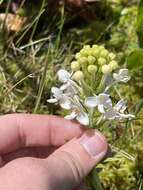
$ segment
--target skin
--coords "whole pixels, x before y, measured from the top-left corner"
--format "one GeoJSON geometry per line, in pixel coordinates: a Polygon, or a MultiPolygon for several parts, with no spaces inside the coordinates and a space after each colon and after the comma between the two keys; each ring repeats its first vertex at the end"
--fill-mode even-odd
{"type": "Polygon", "coordinates": [[[56,116],[23,114],[9,114],[11,115],[0,116],[0,185],[0,189],[3,190],[64,190],[75,190],[84,189],[84,187],[81,183],[85,177],[92,169],[103,157],[106,153],[107,149],[107,144],[105,139],[99,132],[95,135],[95,130],[87,130],[79,124],[72,122],[56,116]],[[92,139],[97,141],[98,147],[102,146],[102,154],[99,154],[92,157],[82,144],[87,139],[92,139]],[[99,135],[103,142],[98,143],[97,139],[99,135]]]}

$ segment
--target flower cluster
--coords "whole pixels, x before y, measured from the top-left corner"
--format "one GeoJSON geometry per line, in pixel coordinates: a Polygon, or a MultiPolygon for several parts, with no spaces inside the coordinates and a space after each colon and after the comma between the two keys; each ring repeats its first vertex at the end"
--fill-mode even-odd
{"type": "Polygon", "coordinates": [[[114,93],[112,89],[120,83],[125,83],[129,81],[130,77],[127,69],[122,69],[115,71],[118,67],[118,63],[114,60],[116,56],[112,53],[107,50],[102,46],[93,45],[92,47],[88,46],[84,46],[80,52],[76,54],[76,61],[71,62],[71,69],[72,69],[71,73],[63,69],[59,70],[57,74],[58,78],[62,85],[59,88],[55,87],[51,88],[52,95],[51,99],[47,100],[50,103],[58,103],[63,109],[70,110],[70,114],[64,117],[67,119],[75,119],[79,122],[84,125],[91,125],[95,113],[97,119],[97,123],[102,120],[113,120],[132,119],[135,115],[125,113],[127,108],[124,100],[120,98],[117,102],[113,101],[113,97],[116,91],[114,93]],[[92,74],[88,76],[87,72],[92,74]]]}
{"type": "Polygon", "coordinates": [[[74,76],[75,80],[79,80],[79,77],[76,77],[80,72],[80,76],[83,77],[83,74],[81,74],[81,70],[85,75],[85,73],[92,74],[97,73],[95,72],[100,72],[104,74],[108,74],[115,70],[117,67],[118,69],[118,64],[116,60],[115,61],[116,56],[114,53],[110,52],[102,46],[94,45],[92,47],[88,45],[86,45],[75,55],[76,61],[72,61],[71,66],[72,71],[76,72],[75,73],[74,76]]]}

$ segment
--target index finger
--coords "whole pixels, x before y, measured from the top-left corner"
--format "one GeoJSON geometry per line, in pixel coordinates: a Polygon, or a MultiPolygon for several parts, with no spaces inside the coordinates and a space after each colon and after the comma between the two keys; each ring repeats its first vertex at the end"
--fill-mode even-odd
{"type": "Polygon", "coordinates": [[[3,154],[11,152],[15,150],[23,147],[42,146],[59,146],[63,144],[69,140],[75,137],[77,137],[81,135],[84,129],[81,125],[62,118],[57,116],[45,115],[22,114],[21,114],[10,114],[8,115],[0,116],[0,154],[3,154]]]}

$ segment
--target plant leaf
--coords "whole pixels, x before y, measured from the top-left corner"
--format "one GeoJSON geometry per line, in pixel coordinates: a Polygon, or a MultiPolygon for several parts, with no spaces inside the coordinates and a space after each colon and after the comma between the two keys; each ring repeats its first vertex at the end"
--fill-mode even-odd
{"type": "Polygon", "coordinates": [[[127,68],[131,70],[137,70],[143,68],[143,50],[141,49],[137,50],[136,50],[131,53],[127,58],[127,68]]]}

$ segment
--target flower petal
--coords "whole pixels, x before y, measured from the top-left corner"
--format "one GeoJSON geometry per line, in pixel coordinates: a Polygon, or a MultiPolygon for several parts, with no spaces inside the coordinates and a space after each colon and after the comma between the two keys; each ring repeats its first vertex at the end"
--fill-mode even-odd
{"type": "Polygon", "coordinates": [[[79,113],[76,117],[77,121],[83,125],[87,125],[85,126],[89,125],[89,118],[87,114],[88,113],[83,112],[79,113]]]}
{"type": "Polygon", "coordinates": [[[53,87],[51,88],[51,92],[52,92],[54,97],[59,100],[62,96],[63,93],[62,92],[59,88],[55,87],[53,87]]]}
{"type": "Polygon", "coordinates": [[[124,100],[122,100],[118,101],[118,102],[114,107],[114,109],[122,113],[126,110],[126,104],[124,100]]]}
{"type": "Polygon", "coordinates": [[[99,104],[98,107],[98,111],[101,113],[105,113],[104,107],[103,104],[99,104]]]}
{"type": "Polygon", "coordinates": [[[77,115],[76,112],[72,112],[71,114],[64,117],[66,119],[71,120],[75,119],[77,115]]]}
{"type": "Polygon", "coordinates": [[[70,78],[71,76],[71,74],[67,71],[63,69],[60,69],[57,74],[58,76],[59,81],[63,83],[67,82],[70,78]]]}
{"type": "Polygon", "coordinates": [[[68,110],[70,110],[72,106],[70,99],[66,96],[64,96],[60,99],[59,103],[62,108],[68,110]]]}
{"type": "Polygon", "coordinates": [[[118,117],[120,120],[123,119],[131,119],[135,118],[135,116],[131,114],[126,114],[118,113],[118,117]]]}
{"type": "Polygon", "coordinates": [[[55,98],[50,98],[52,99],[48,99],[47,102],[50,103],[57,103],[59,101],[55,98]]]}
{"type": "Polygon", "coordinates": [[[86,98],[84,103],[86,107],[91,108],[93,108],[97,106],[98,105],[97,98],[98,97],[94,96],[92,97],[88,97],[86,98]]]}
{"type": "Polygon", "coordinates": [[[113,75],[113,79],[114,78],[116,82],[125,82],[125,83],[129,81],[131,77],[129,76],[128,69],[120,69],[118,73],[114,73],[113,75]]]}
{"type": "Polygon", "coordinates": [[[116,118],[116,112],[112,109],[109,110],[104,113],[104,117],[107,119],[112,120],[116,118]]]}
{"type": "Polygon", "coordinates": [[[70,83],[68,82],[64,84],[60,87],[60,90],[64,91],[64,89],[65,91],[68,87],[69,89],[70,83]]]}
{"type": "Polygon", "coordinates": [[[104,107],[108,108],[112,107],[112,102],[109,95],[104,93],[102,93],[98,95],[98,100],[99,104],[103,104],[104,107]]]}

